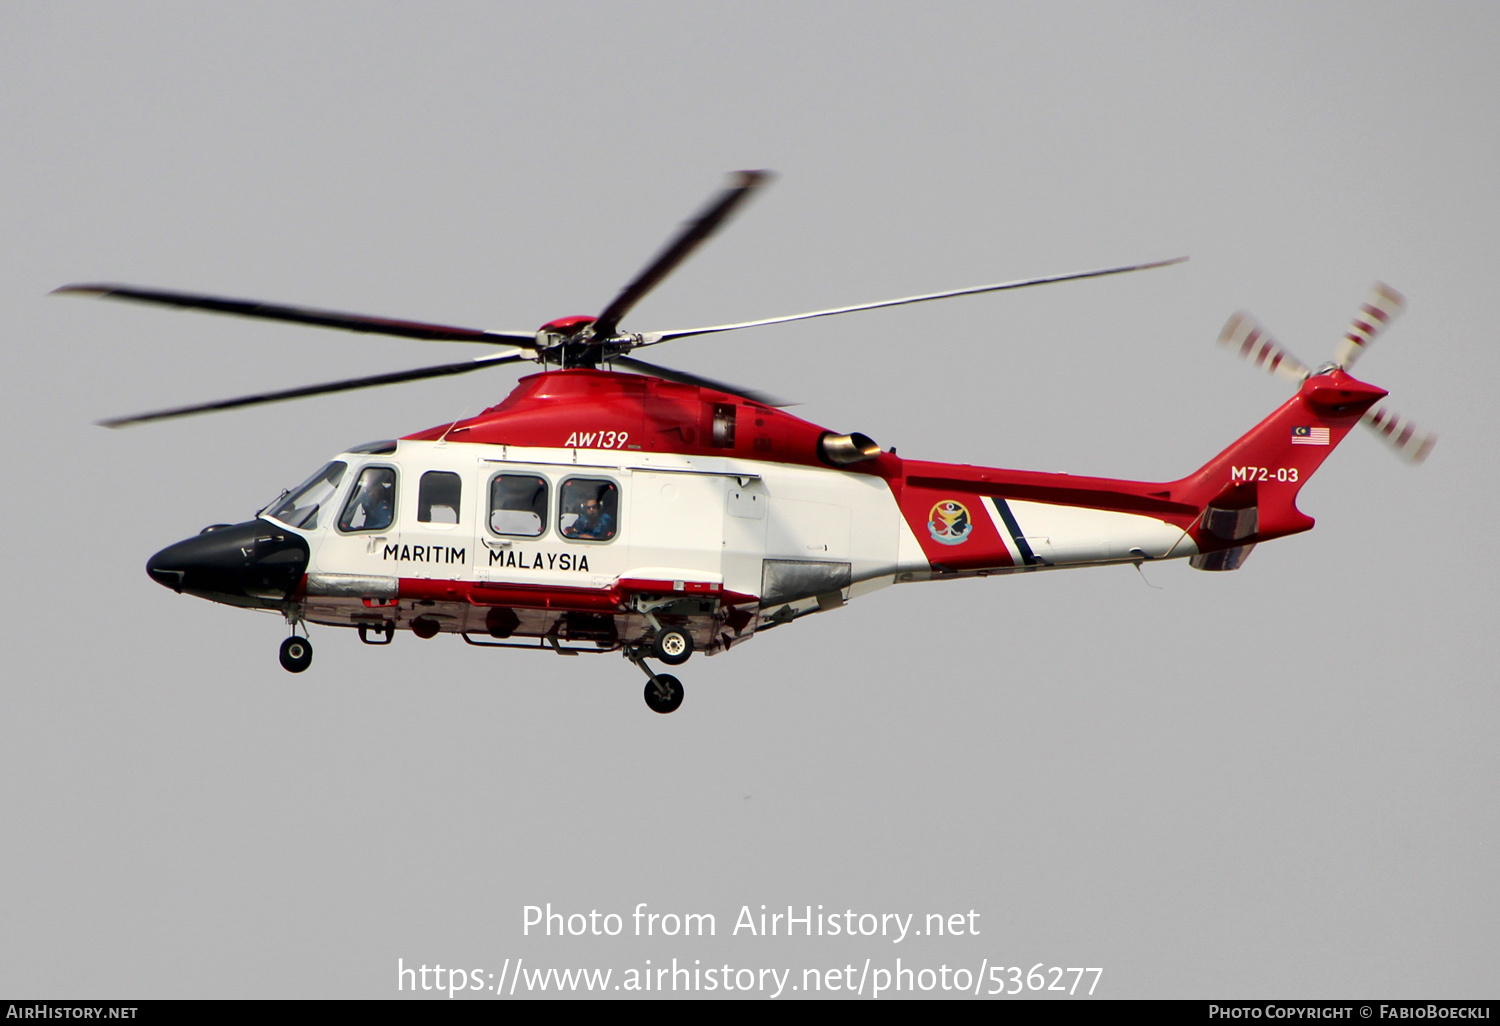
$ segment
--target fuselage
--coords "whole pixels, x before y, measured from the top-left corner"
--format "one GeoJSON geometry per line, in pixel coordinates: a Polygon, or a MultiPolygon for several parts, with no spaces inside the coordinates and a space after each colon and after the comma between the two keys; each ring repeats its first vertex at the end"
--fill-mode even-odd
{"type": "Polygon", "coordinates": [[[690,631],[697,649],[714,654],[765,630],[893,583],[1194,555],[1190,507],[1151,497],[1136,483],[903,460],[891,452],[846,455],[824,443],[834,434],[784,412],[734,395],[632,375],[576,370],[528,376],[504,402],[468,420],[345,452],[248,523],[220,528],[157,553],[148,569],[168,587],[231,604],[276,610],[297,621],[364,628],[367,635],[408,628],[423,637],[445,632],[598,650],[633,645],[668,624],[690,631]]]}

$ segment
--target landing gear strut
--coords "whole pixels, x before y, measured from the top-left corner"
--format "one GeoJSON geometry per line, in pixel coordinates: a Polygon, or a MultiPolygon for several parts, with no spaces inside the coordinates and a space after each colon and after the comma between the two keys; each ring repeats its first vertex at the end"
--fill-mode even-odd
{"type": "Polygon", "coordinates": [[[280,647],[279,655],[281,664],[287,671],[294,673],[300,673],[308,669],[312,661],[313,651],[310,641],[306,637],[291,636],[284,640],[280,647]]]}
{"type": "MultiPolygon", "coordinates": [[[[684,690],[680,681],[674,676],[654,673],[646,663],[641,650],[626,648],[626,656],[649,677],[644,690],[644,696],[647,706],[656,713],[665,714],[675,711],[682,703],[684,696],[684,690]]],[[[686,658],[684,654],[679,662],[686,658]]]]}

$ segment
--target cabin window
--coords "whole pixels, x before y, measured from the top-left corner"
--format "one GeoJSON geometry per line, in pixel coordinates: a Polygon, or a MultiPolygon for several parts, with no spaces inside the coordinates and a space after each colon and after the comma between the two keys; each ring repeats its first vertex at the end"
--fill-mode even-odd
{"type": "Polygon", "coordinates": [[[461,493],[461,478],[456,472],[430,471],[423,474],[420,481],[418,503],[418,521],[423,523],[458,524],[461,493]]]}
{"type": "Polygon", "coordinates": [[[619,493],[617,485],[612,481],[597,479],[572,478],[562,484],[559,514],[559,528],[564,537],[577,540],[608,541],[615,536],[618,526],[619,493]]]}
{"type": "Polygon", "coordinates": [[[294,490],[272,504],[274,508],[268,515],[292,527],[307,530],[316,530],[320,509],[332,499],[347,469],[347,463],[340,461],[334,461],[327,464],[294,490]]]}
{"type": "Polygon", "coordinates": [[[396,492],[396,470],[389,467],[367,467],[361,473],[357,483],[345,505],[338,522],[339,529],[344,532],[383,530],[390,527],[394,519],[396,492]]]}
{"type": "Polygon", "coordinates": [[[523,537],[538,537],[543,533],[547,517],[548,499],[548,483],[545,478],[529,475],[501,474],[492,479],[490,490],[490,528],[496,534],[523,537]]]}

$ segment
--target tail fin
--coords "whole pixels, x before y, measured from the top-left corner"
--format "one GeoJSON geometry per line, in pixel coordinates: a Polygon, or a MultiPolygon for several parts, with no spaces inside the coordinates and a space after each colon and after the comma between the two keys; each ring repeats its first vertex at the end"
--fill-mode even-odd
{"type": "Polygon", "coordinates": [[[1299,491],[1354,426],[1386,392],[1355,379],[1337,368],[1308,377],[1293,397],[1195,473],[1170,485],[1172,497],[1203,510],[1190,532],[1200,551],[1191,561],[1196,568],[1208,570],[1236,570],[1256,543],[1311,529],[1315,521],[1297,509],[1295,501],[1299,491]]]}

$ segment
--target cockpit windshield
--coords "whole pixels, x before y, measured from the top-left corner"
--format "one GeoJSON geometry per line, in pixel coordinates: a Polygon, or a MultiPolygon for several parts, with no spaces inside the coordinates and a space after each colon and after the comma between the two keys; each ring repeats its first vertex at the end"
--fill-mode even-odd
{"type": "Polygon", "coordinates": [[[347,469],[347,464],[341,461],[334,461],[327,464],[294,490],[273,502],[267,515],[291,527],[313,531],[318,525],[318,515],[321,508],[333,497],[347,469]]]}

